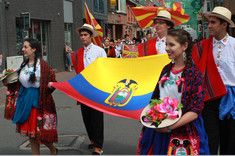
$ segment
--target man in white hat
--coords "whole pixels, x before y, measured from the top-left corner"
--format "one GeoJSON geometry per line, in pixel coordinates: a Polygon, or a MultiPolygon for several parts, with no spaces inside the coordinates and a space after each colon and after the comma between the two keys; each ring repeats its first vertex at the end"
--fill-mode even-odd
{"type": "Polygon", "coordinates": [[[168,11],[164,10],[163,10],[158,13],[157,17],[151,19],[154,21],[154,22],[157,35],[158,35],[157,38],[151,39],[143,43],[138,46],[139,56],[139,57],[153,55],[166,53],[165,49],[166,45],[165,47],[166,36],[168,32],[168,30],[173,28],[175,23],[172,19],[171,21],[171,15],[168,11]]]}
{"type": "Polygon", "coordinates": [[[231,12],[227,8],[223,7],[215,7],[211,13],[205,14],[205,16],[209,21],[209,30],[211,38],[206,39],[196,44],[193,50],[193,58],[196,64],[201,71],[205,76],[205,87],[206,93],[205,104],[204,109],[202,113],[204,120],[205,129],[207,133],[209,142],[210,154],[215,155],[218,153],[218,147],[220,147],[220,154],[231,155],[235,154],[235,99],[235,39],[228,34],[228,30],[229,26],[234,27],[234,23],[231,19],[231,12]]]}
{"type": "MultiPolygon", "coordinates": [[[[78,74],[84,69],[88,66],[99,57],[107,57],[105,52],[103,48],[97,46],[92,43],[92,38],[96,36],[97,36],[97,32],[94,30],[92,26],[88,24],[85,24],[81,27],[76,29],[76,32],[80,35],[80,39],[83,44],[83,47],[81,48],[76,52],[72,55],[72,60],[74,68],[77,74],[78,74]]],[[[103,121],[103,113],[94,109],[91,108],[83,104],[81,104],[81,109],[84,123],[90,140],[90,144],[88,146],[89,149],[94,149],[93,153],[91,154],[95,155],[99,155],[102,154],[102,150],[104,133],[103,126],[104,128],[103,121]]]]}

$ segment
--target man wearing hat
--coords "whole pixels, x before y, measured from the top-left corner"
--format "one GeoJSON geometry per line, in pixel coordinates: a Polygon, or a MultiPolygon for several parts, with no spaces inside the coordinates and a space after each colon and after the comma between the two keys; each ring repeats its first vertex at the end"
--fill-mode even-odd
{"type": "Polygon", "coordinates": [[[215,7],[211,13],[205,14],[205,16],[209,21],[209,25],[208,25],[211,38],[209,38],[197,43],[194,47],[192,56],[197,66],[205,76],[205,87],[206,93],[205,104],[204,109],[202,113],[204,120],[205,129],[208,136],[210,152],[212,155],[216,155],[218,152],[218,147],[220,147],[220,155],[226,154],[231,155],[235,154],[235,147],[234,149],[235,141],[235,100],[234,102],[235,94],[235,39],[228,34],[228,30],[229,26],[234,28],[234,24],[231,18],[231,12],[227,8],[218,6],[219,7],[215,7]]]}
{"type": "Polygon", "coordinates": [[[175,23],[172,19],[171,21],[171,15],[168,11],[164,10],[163,10],[158,13],[157,17],[151,19],[154,21],[156,32],[158,36],[157,38],[151,39],[143,43],[138,46],[139,56],[139,57],[153,55],[157,54],[161,54],[166,53],[165,49],[166,45],[165,47],[166,36],[168,32],[168,30],[173,28],[175,23]]]}
{"type": "MultiPolygon", "coordinates": [[[[76,29],[76,32],[80,35],[80,39],[83,44],[83,47],[81,48],[76,52],[72,55],[72,60],[74,68],[77,74],[78,74],[89,65],[99,57],[107,57],[107,56],[103,48],[97,46],[92,43],[92,38],[96,36],[97,36],[97,32],[94,30],[92,26],[88,24],[85,24],[81,27],[76,29]]],[[[88,146],[89,149],[94,149],[93,153],[91,154],[95,155],[99,155],[102,154],[102,149],[104,133],[103,128],[103,113],[94,109],[91,108],[83,104],[81,104],[81,109],[84,123],[90,140],[90,144],[88,146]]]]}

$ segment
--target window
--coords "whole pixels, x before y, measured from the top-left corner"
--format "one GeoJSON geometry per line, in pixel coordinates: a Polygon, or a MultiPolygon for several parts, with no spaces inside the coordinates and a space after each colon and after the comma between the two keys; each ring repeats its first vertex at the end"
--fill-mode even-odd
{"type": "Polygon", "coordinates": [[[118,8],[117,12],[127,13],[126,12],[126,1],[124,0],[118,0],[118,8]]]}
{"type": "Polygon", "coordinates": [[[94,7],[94,12],[99,13],[104,13],[104,0],[93,0],[93,7],[94,5],[93,9],[94,7]]]}

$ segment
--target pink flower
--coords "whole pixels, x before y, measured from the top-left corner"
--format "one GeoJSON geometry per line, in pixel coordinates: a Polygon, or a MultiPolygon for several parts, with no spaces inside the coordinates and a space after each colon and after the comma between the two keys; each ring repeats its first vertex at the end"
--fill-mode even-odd
{"type": "Polygon", "coordinates": [[[39,115],[37,118],[38,120],[42,120],[42,119],[39,115]]]}
{"type": "Polygon", "coordinates": [[[177,118],[177,117],[179,113],[179,112],[175,110],[177,109],[179,105],[177,100],[173,98],[171,99],[168,97],[166,97],[163,99],[164,103],[159,104],[159,106],[155,108],[158,112],[163,113],[167,113],[168,116],[166,117],[173,119],[177,118]]]}
{"type": "Polygon", "coordinates": [[[44,113],[44,118],[48,119],[49,117],[49,115],[45,114],[44,113]]]}
{"type": "Polygon", "coordinates": [[[43,126],[45,130],[49,130],[48,129],[47,125],[45,125],[43,126]]]}
{"type": "Polygon", "coordinates": [[[50,118],[54,118],[54,115],[52,114],[50,114],[50,118]]]}

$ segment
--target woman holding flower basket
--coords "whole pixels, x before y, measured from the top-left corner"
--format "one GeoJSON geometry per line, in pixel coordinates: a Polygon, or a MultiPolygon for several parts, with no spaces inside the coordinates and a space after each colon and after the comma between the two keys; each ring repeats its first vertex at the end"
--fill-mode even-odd
{"type": "Polygon", "coordinates": [[[2,80],[4,85],[8,87],[5,111],[5,119],[12,119],[14,124],[15,122],[17,131],[23,136],[28,136],[30,143],[33,155],[40,154],[40,143],[44,144],[49,148],[52,155],[57,153],[57,149],[54,147],[53,142],[58,142],[57,129],[57,121],[55,104],[51,94],[55,90],[51,87],[51,83],[56,81],[54,72],[46,62],[39,56],[40,50],[40,45],[37,40],[29,38],[25,40],[22,50],[24,55],[27,59],[22,63],[20,68],[18,72],[19,74],[19,78],[18,82],[12,83],[8,83],[8,76],[2,80]]]}
{"type": "Polygon", "coordinates": [[[144,126],[140,136],[137,154],[150,155],[208,155],[209,152],[207,136],[204,129],[201,113],[204,106],[203,100],[205,93],[203,87],[203,76],[195,66],[192,60],[192,47],[193,45],[191,36],[187,31],[180,29],[174,29],[169,31],[166,40],[166,49],[168,56],[172,61],[167,65],[163,69],[157,85],[153,94],[149,109],[146,116],[143,116],[143,122],[147,122],[151,121],[155,128],[149,128],[144,126]],[[177,121],[171,125],[166,126],[161,126],[168,118],[177,121]]]}

